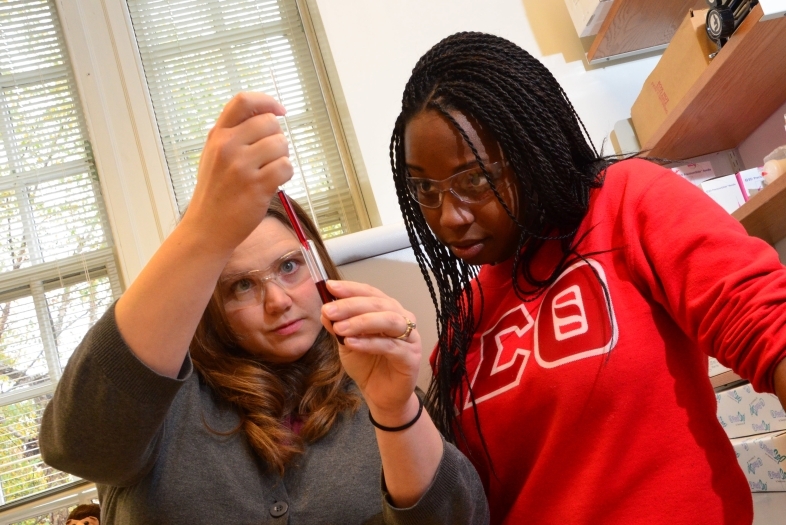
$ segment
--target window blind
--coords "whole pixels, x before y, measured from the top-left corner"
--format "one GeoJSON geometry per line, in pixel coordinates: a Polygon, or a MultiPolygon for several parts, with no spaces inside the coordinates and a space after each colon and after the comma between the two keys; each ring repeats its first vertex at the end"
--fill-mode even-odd
{"type": "Polygon", "coordinates": [[[310,211],[324,238],[362,230],[357,205],[344,171],[315,68],[295,0],[126,0],[129,10],[178,206],[181,212],[190,200],[195,183],[199,157],[207,134],[227,101],[239,91],[260,91],[277,97],[287,108],[287,118],[281,125],[290,141],[290,158],[295,168],[295,177],[284,187],[289,195],[310,211]]]}
{"type": "Polygon", "coordinates": [[[86,331],[120,293],[120,284],[114,262],[111,239],[91,151],[55,7],[54,0],[6,0],[0,3],[0,506],[76,480],[73,476],[57,471],[42,463],[38,445],[38,432],[42,414],[67,361],[86,331]]]}

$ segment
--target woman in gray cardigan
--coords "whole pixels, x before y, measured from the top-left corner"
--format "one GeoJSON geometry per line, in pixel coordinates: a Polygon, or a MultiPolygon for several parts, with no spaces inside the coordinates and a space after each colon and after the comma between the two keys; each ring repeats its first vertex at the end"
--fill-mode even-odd
{"type": "MultiPolygon", "coordinates": [[[[200,162],[197,185],[187,214],[120,299],[88,333],[70,361],[43,418],[40,441],[45,462],[98,484],[103,524],[324,523],[487,523],[489,513],[479,478],[467,459],[442,439],[413,390],[420,360],[420,341],[411,312],[370,286],[345,281],[333,286],[333,292],[344,299],[323,308],[339,308],[353,335],[339,347],[324,311],[284,211],[274,198],[277,188],[292,176],[287,144],[275,117],[285,111],[272,97],[245,92],[229,101],[209,135],[200,162]]],[[[300,208],[296,210],[309,238],[314,241],[332,279],[339,277],[312,223],[300,208]]]]}

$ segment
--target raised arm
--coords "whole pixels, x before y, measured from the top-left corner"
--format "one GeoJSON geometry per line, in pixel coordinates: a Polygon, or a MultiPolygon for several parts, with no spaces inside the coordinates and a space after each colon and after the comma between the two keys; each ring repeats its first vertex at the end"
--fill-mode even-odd
{"type": "Polygon", "coordinates": [[[705,194],[688,182],[661,168],[639,160],[639,180],[650,180],[647,188],[635,202],[635,212],[622,213],[631,238],[641,240],[625,248],[630,266],[634,271],[639,286],[651,293],[654,300],[663,305],[686,334],[697,342],[702,350],[750,381],[758,392],[777,392],[782,403],[786,400],[786,366],[782,363],[786,355],[786,267],[779,261],[777,252],[763,241],[749,236],[741,225],[705,194]]]}
{"type": "Polygon", "coordinates": [[[287,144],[274,114],[283,114],[284,110],[274,99],[263,94],[245,93],[235,96],[225,107],[213,129],[209,133],[201,159],[194,196],[183,220],[165,241],[127,291],[87,335],[74,354],[43,417],[40,436],[42,454],[48,464],[91,480],[119,486],[134,482],[155,460],[164,420],[176,407],[175,400],[192,368],[186,357],[190,342],[219,275],[235,247],[261,222],[278,187],[292,176],[287,144]]]}
{"type": "Polygon", "coordinates": [[[210,132],[201,158],[195,191],[187,212],[180,223],[161,246],[118,302],[116,308],[116,321],[121,334],[136,356],[150,368],[163,375],[177,377],[196,327],[214,289],[217,279],[234,249],[261,222],[278,187],[291,178],[293,170],[288,158],[288,145],[275,116],[284,114],[284,108],[271,97],[257,93],[243,93],[234,97],[225,107],[214,127],[210,132]]]}
{"type": "Polygon", "coordinates": [[[393,506],[399,509],[424,506],[429,508],[413,510],[412,515],[418,522],[437,523],[487,523],[488,507],[479,477],[467,458],[451,445],[444,442],[433,422],[414,392],[420,364],[421,344],[414,315],[405,309],[395,300],[369,285],[347,281],[328,281],[330,292],[339,300],[323,306],[323,323],[327,329],[345,337],[340,353],[343,366],[359,387],[368,405],[370,414],[377,424],[375,430],[383,467],[384,482],[393,506]],[[392,430],[410,424],[406,429],[392,430]]]}

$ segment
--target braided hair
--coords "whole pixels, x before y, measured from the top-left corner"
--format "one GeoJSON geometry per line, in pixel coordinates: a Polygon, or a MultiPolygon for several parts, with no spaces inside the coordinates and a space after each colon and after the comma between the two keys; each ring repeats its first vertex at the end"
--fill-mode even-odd
{"type": "Polygon", "coordinates": [[[576,252],[578,227],[588,211],[591,190],[602,186],[605,169],[612,161],[602,158],[590,140],[585,127],[560,85],[546,67],[520,47],[500,37],[476,32],[463,32],[447,37],[432,48],[418,61],[404,90],[401,113],[396,121],[390,145],[390,158],[397,195],[412,247],[436,309],[439,338],[436,354],[436,376],[427,393],[427,407],[440,431],[451,443],[464,434],[457,422],[456,402],[469,396],[473,406],[476,427],[481,430],[464,359],[476,328],[475,311],[482,312],[483,296],[478,285],[476,298],[470,283],[479,269],[456,257],[429,229],[419,205],[408,196],[404,136],[406,125],[423,111],[437,111],[453,125],[471,150],[500,202],[516,225],[519,233],[511,278],[516,295],[524,301],[532,301],[543,293],[569,263],[582,256],[576,252]],[[499,195],[475,146],[453,116],[455,110],[473,119],[490,132],[515,175],[521,204],[519,213],[514,215],[499,195]],[[530,264],[546,241],[560,242],[562,258],[546,277],[534,275],[530,264]],[[476,300],[481,308],[472,308],[476,300]]]}

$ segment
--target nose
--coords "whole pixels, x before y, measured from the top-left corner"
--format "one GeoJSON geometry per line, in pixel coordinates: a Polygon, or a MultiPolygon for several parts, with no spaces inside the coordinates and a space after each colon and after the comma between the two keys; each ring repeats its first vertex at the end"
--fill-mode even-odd
{"type": "Polygon", "coordinates": [[[451,191],[446,191],[443,195],[442,203],[439,209],[440,214],[439,221],[441,226],[445,228],[457,228],[465,226],[473,222],[474,217],[468,206],[457,198],[451,191]]]}
{"type": "Polygon", "coordinates": [[[276,314],[284,312],[292,305],[292,300],[288,293],[276,283],[272,280],[264,283],[264,298],[263,298],[265,310],[268,314],[276,314]]]}

